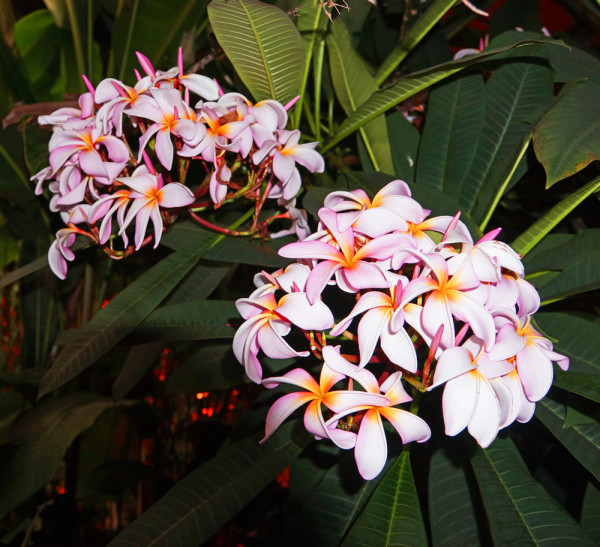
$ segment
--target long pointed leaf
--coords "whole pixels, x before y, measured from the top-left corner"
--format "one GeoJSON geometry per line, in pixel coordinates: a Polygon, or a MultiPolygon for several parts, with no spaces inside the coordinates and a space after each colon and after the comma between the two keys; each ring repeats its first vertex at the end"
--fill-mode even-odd
{"type": "Polygon", "coordinates": [[[293,438],[290,424],[282,428],[263,445],[258,445],[259,435],[225,446],[212,460],[184,478],[109,544],[113,547],[130,546],[148,547],[160,545],[200,545],[234,516],[275,478],[290,462],[296,458],[308,441],[307,437],[293,438]]]}
{"type": "Polygon", "coordinates": [[[456,2],[456,0],[435,0],[423,15],[419,17],[415,24],[411,27],[402,40],[392,51],[383,62],[377,71],[375,77],[377,85],[381,85],[387,78],[425,36],[433,27],[456,2]]]}
{"type": "Polygon", "coordinates": [[[201,241],[169,256],[143,274],[133,283],[118,295],[90,321],[82,331],[79,340],[61,352],[52,366],[42,379],[38,398],[61,386],[85,369],[122,339],[147,317],[197,262],[208,249],[223,236],[215,236],[201,241]]]}
{"type": "Polygon", "coordinates": [[[257,101],[271,98],[285,103],[299,94],[303,75],[305,53],[300,34],[285,12],[274,6],[263,3],[257,0],[213,0],[208,7],[208,13],[212,27],[219,42],[244,83],[257,101]]]}
{"type": "Polygon", "coordinates": [[[417,182],[429,185],[457,199],[459,194],[460,185],[472,162],[483,125],[485,102],[483,78],[479,73],[452,78],[432,91],[429,98],[426,118],[418,154],[416,177],[417,182]]]}
{"type": "Polygon", "coordinates": [[[511,245],[515,251],[524,256],[538,243],[563,219],[578,205],[585,199],[600,188],[600,177],[597,177],[561,201],[543,216],[539,219],[527,230],[516,239],[511,245]]]}
{"type": "Polygon", "coordinates": [[[165,344],[160,342],[152,342],[146,344],[133,346],[130,350],[119,374],[112,386],[112,393],[113,399],[118,400],[123,398],[137,383],[142,378],[149,368],[156,364],[165,344]]]}
{"type": "MultiPolygon", "coordinates": [[[[327,42],[332,81],[337,97],[347,115],[351,115],[361,105],[379,88],[360,57],[352,47],[351,36],[342,22],[337,20],[332,26],[332,31],[327,38],[327,42]]],[[[376,118],[361,128],[361,136],[376,171],[393,173],[393,167],[385,117],[381,116],[376,118]]]]}
{"type": "Polygon", "coordinates": [[[386,112],[401,102],[422,90],[468,67],[492,58],[497,57],[516,48],[537,43],[544,44],[560,44],[559,42],[548,40],[525,40],[508,46],[485,50],[481,53],[445,63],[402,77],[395,84],[384,90],[373,93],[370,98],[357,109],[342,125],[338,131],[322,150],[322,154],[327,152],[348,136],[378,116],[386,112]]]}
{"type": "Polygon", "coordinates": [[[564,372],[558,368],[555,374],[553,385],[591,400],[600,403],[600,374],[590,374],[573,372],[573,371],[564,372]]]}
{"type": "Polygon", "coordinates": [[[473,472],[468,463],[468,458],[464,446],[450,443],[448,449],[440,449],[434,452],[431,458],[428,491],[429,515],[432,539],[432,544],[436,547],[453,547],[459,545],[480,545],[485,543],[480,536],[481,530],[486,524],[480,501],[470,487],[474,480],[473,472]]]}
{"type": "Polygon", "coordinates": [[[571,542],[583,545],[594,545],[593,541],[530,474],[525,463],[511,440],[507,439],[497,439],[486,451],[478,448],[472,462],[491,527],[491,532],[496,545],[518,544],[537,545],[545,542],[556,545],[571,542]]]}
{"type": "Polygon", "coordinates": [[[405,449],[382,480],[341,546],[345,547],[370,545],[372,547],[386,546],[428,546],[427,537],[424,525],[410,463],[410,454],[405,449]]]}
{"type": "Polygon", "coordinates": [[[535,415],[548,429],[575,457],[589,471],[600,481],[600,423],[586,424],[565,428],[564,423],[566,415],[566,407],[546,397],[537,404],[535,415]]]}
{"type": "Polygon", "coordinates": [[[600,542],[600,519],[597,518],[600,513],[600,490],[591,480],[587,486],[583,501],[580,521],[582,526],[598,544],[600,542]]]}

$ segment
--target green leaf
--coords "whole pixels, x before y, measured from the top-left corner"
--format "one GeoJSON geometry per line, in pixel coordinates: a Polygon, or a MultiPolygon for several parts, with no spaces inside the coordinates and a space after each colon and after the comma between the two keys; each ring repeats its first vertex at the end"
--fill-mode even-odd
{"type": "Polygon", "coordinates": [[[528,254],[525,264],[527,274],[543,271],[563,270],[568,266],[584,258],[589,254],[600,250],[600,228],[592,228],[575,235],[569,234],[556,234],[548,236],[536,248],[535,253],[528,254]],[[542,243],[546,243],[542,252],[538,252],[538,248],[542,247],[542,243]]]}
{"type": "Polygon", "coordinates": [[[569,48],[550,48],[549,53],[549,59],[554,71],[554,80],[557,82],[571,82],[591,78],[596,79],[600,78],[600,60],[595,56],[569,44],[569,48]]]}
{"type": "Polygon", "coordinates": [[[217,391],[224,390],[249,381],[241,364],[237,362],[232,350],[231,342],[224,344],[210,344],[199,349],[183,362],[167,379],[165,390],[166,394],[175,393],[194,393],[208,391],[217,391]]]}
{"type": "Polygon", "coordinates": [[[436,547],[453,547],[459,545],[485,545],[480,536],[482,528],[487,526],[485,515],[482,510],[481,501],[472,490],[471,485],[475,482],[472,470],[468,464],[468,457],[463,445],[453,442],[448,444],[448,448],[440,449],[433,452],[431,459],[429,474],[428,494],[429,514],[432,540],[432,544],[436,547]]]}
{"type": "Polygon", "coordinates": [[[25,277],[42,269],[48,265],[47,255],[43,255],[30,263],[20,267],[8,273],[0,278],[0,289],[1,289],[25,277]]]}
{"type": "Polygon", "coordinates": [[[543,543],[558,545],[570,542],[586,545],[594,545],[593,541],[530,474],[518,451],[510,439],[498,439],[486,450],[478,449],[472,460],[473,465],[490,524],[494,544],[499,545],[519,544],[526,545],[537,545],[543,543]]]}
{"type": "MultiPolygon", "coordinates": [[[[332,31],[328,36],[326,41],[328,49],[332,82],[338,99],[348,117],[369,98],[378,88],[361,57],[353,49],[350,35],[342,22],[336,20],[332,25],[332,31]]],[[[376,171],[392,173],[393,167],[385,117],[381,116],[376,118],[361,128],[361,136],[376,171]]]]}
{"type": "Polygon", "coordinates": [[[202,0],[171,0],[167,3],[161,0],[124,0],[118,4],[120,8],[117,12],[115,26],[112,34],[113,40],[107,75],[126,81],[134,81],[133,69],[138,66],[135,51],[139,51],[148,57],[155,67],[162,70],[170,67],[157,65],[164,62],[166,57],[171,58],[172,67],[175,63],[174,49],[180,44],[184,32],[194,27],[200,20],[206,9],[206,2],[202,0]]]}
{"type": "Polygon", "coordinates": [[[190,340],[228,338],[233,337],[235,330],[229,323],[231,319],[237,319],[239,315],[233,302],[213,300],[204,300],[202,301],[188,302],[160,307],[153,311],[133,332],[133,336],[138,337],[146,341],[155,340],[190,340]]]}
{"type": "MultiPolygon", "coordinates": [[[[0,393],[0,430],[4,429],[12,424],[19,414],[31,407],[30,403],[25,399],[21,393],[15,390],[12,390],[0,393]]],[[[0,433],[0,437],[1,439],[4,433],[0,433]]]]}
{"type": "Polygon", "coordinates": [[[257,0],[213,0],[208,7],[209,18],[217,39],[242,80],[257,101],[274,98],[284,104],[299,94],[301,88],[305,61],[304,47],[299,32],[286,14],[277,7],[263,3],[257,0]]]}
{"type": "Polygon", "coordinates": [[[600,543],[600,519],[597,518],[600,513],[600,490],[591,480],[587,485],[583,501],[580,521],[581,525],[592,538],[598,543],[600,543]]]}
{"type": "Polygon", "coordinates": [[[200,545],[225,524],[260,492],[287,466],[296,458],[308,441],[307,435],[296,440],[291,433],[291,424],[283,427],[264,444],[258,445],[260,437],[255,436],[226,446],[209,462],[185,477],[164,496],[111,542],[110,546],[136,545],[146,547],[160,545],[177,545],[183,542],[187,545],[200,545]]]}
{"type": "Polygon", "coordinates": [[[295,515],[290,527],[288,540],[291,545],[327,547],[332,546],[338,546],[354,522],[365,506],[380,480],[383,474],[371,481],[364,481],[357,472],[354,458],[352,453],[346,453],[340,458],[339,462],[324,474],[319,484],[306,499],[303,505],[295,515]]]}
{"type": "Polygon", "coordinates": [[[600,250],[590,254],[567,266],[557,275],[539,289],[540,297],[543,304],[545,304],[566,298],[571,295],[592,290],[600,287],[600,250]]]}
{"type": "Polygon", "coordinates": [[[598,358],[600,354],[600,339],[598,335],[599,327],[598,323],[578,316],[565,313],[549,312],[535,313],[535,321],[546,335],[558,340],[554,345],[554,350],[570,358],[570,371],[579,373],[592,374],[600,374],[600,362],[598,358]]]}
{"type": "Polygon", "coordinates": [[[420,145],[416,170],[416,179],[419,184],[426,184],[456,199],[459,195],[460,186],[472,162],[483,127],[485,100],[485,87],[481,74],[460,75],[450,78],[431,92],[427,107],[427,112],[420,145]]]}
{"type": "Polygon", "coordinates": [[[346,538],[343,543],[344,547],[369,545],[373,547],[409,545],[415,547],[420,545],[427,546],[428,543],[410,463],[410,453],[404,450],[390,469],[383,478],[346,538]]]}
{"type": "Polygon", "coordinates": [[[590,163],[600,158],[598,151],[600,147],[600,106],[597,100],[600,89],[600,83],[588,80],[565,87],[560,93],[553,106],[536,125],[533,137],[534,148],[538,159],[544,166],[547,176],[547,188],[559,181],[580,171],[590,163]]]}
{"type": "Polygon", "coordinates": [[[538,243],[562,220],[578,205],[589,196],[600,189],[600,177],[597,177],[561,201],[539,219],[527,230],[516,239],[511,245],[516,252],[524,256],[538,243]]]}
{"type": "Polygon", "coordinates": [[[81,331],[79,339],[60,353],[50,369],[42,379],[38,398],[61,386],[84,370],[138,326],[156,307],[194,266],[210,246],[218,241],[223,236],[215,236],[212,243],[203,239],[198,245],[191,244],[186,248],[169,256],[142,274],[139,278],[110,301],[107,306],[98,312],[81,331]]]}
{"type": "Polygon", "coordinates": [[[375,78],[377,85],[381,85],[406,57],[444,15],[456,2],[455,0],[435,0],[410,28],[403,38],[386,58],[378,69],[375,78]]]}
{"type": "Polygon", "coordinates": [[[298,11],[297,26],[299,32],[304,46],[305,57],[301,83],[299,90],[300,98],[295,107],[295,121],[294,128],[299,126],[305,92],[309,74],[313,61],[313,53],[323,39],[327,28],[328,19],[322,6],[318,0],[309,0],[304,3],[298,11]]]}
{"type": "Polygon", "coordinates": [[[476,221],[481,221],[488,213],[498,191],[503,190],[502,186],[518,158],[519,154],[523,148],[523,140],[527,140],[532,128],[532,112],[543,108],[551,103],[553,94],[552,72],[549,68],[532,61],[507,63],[493,72],[485,87],[485,114],[483,128],[471,166],[461,185],[459,200],[472,214],[476,221]]]}
{"type": "Polygon", "coordinates": [[[119,374],[112,386],[112,395],[114,400],[122,399],[137,383],[144,375],[150,367],[158,362],[158,358],[164,348],[164,343],[158,342],[153,342],[145,344],[138,345],[131,348],[119,374]]]}
{"type": "Polygon", "coordinates": [[[571,406],[566,406],[566,413],[563,425],[563,429],[568,429],[576,426],[593,424],[598,423],[596,419],[588,415],[583,413],[571,406]]]}
{"type": "Polygon", "coordinates": [[[372,120],[418,92],[468,67],[502,55],[514,49],[536,43],[543,44],[559,44],[558,42],[549,40],[524,40],[507,46],[486,50],[481,53],[466,57],[462,59],[440,64],[425,70],[413,73],[400,78],[396,83],[386,89],[373,93],[370,98],[366,101],[350,116],[344,122],[338,131],[320,152],[324,153],[331,149],[348,136],[372,120]]]}
{"type": "Polygon", "coordinates": [[[0,500],[0,515],[4,515],[48,483],[73,440],[77,435],[90,426],[104,409],[114,406],[112,399],[87,393],[75,393],[64,397],[44,402],[18,419],[9,431],[0,449],[0,485],[2,489],[0,500]]]}
{"type": "Polygon", "coordinates": [[[536,405],[536,416],[548,429],[590,473],[600,480],[600,424],[596,422],[591,424],[576,425],[568,428],[564,428],[564,422],[566,415],[566,407],[546,397],[536,405]]]}
{"type": "Polygon", "coordinates": [[[591,374],[579,373],[571,371],[565,372],[557,368],[553,383],[554,385],[570,392],[578,394],[586,398],[594,401],[600,403],[600,374],[591,374]]]}
{"type": "Polygon", "coordinates": [[[231,269],[230,267],[213,264],[208,265],[200,263],[191,271],[164,301],[164,305],[168,305],[179,304],[191,301],[195,301],[208,298],[215,289],[231,269]]]}
{"type": "Polygon", "coordinates": [[[386,117],[389,140],[392,153],[393,169],[393,173],[396,177],[408,182],[415,182],[414,172],[417,159],[420,135],[417,129],[405,118],[401,112],[395,112],[386,117]]]}
{"type": "Polygon", "coordinates": [[[29,182],[23,153],[23,143],[21,135],[16,126],[12,126],[0,132],[0,198],[27,211],[28,211],[35,198],[33,191],[34,185],[29,182]]]}

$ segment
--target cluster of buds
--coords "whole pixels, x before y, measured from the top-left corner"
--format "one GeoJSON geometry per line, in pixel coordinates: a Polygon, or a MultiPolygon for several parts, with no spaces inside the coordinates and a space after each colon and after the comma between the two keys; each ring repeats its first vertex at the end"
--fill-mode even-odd
{"type": "Polygon", "coordinates": [[[174,222],[184,208],[202,226],[233,235],[266,235],[269,223],[281,217],[292,220],[292,229],[282,232],[295,233],[301,239],[308,234],[305,212],[295,208],[295,197],[302,185],[297,163],[314,172],[323,172],[324,162],[314,143],[299,144],[300,132],[286,130],[287,111],[295,101],[283,105],[275,100],[265,100],[255,104],[239,93],[224,93],[217,82],[203,75],[184,74],[181,49],[177,65],[167,71],[157,71],[144,55],[137,53],[144,77],[136,70],[137,83],[133,87],[113,78],[106,78],[95,87],[84,77],[89,91],[79,97],[79,108],[62,108],[38,120],[41,125],[52,126],[53,133],[49,143],[49,165],[31,178],[37,181],[36,194],[42,194],[45,182],[51,194],[50,210],[60,213],[66,227],[58,231],[48,254],[51,270],[63,280],[67,274],[67,262],[75,259],[71,247],[78,235],[89,238],[113,258],[120,258],[153,241],[156,248],[165,228],[174,222]],[[246,232],[234,232],[209,222],[201,212],[219,207],[238,198],[247,198],[253,202],[253,224],[246,232]],[[266,198],[276,199],[282,212],[259,222],[259,215],[266,198]],[[199,161],[202,180],[185,180],[192,161],[199,161]],[[127,230],[135,222],[134,242],[130,246],[127,230]],[[191,94],[201,97],[192,107],[191,94]],[[154,233],[145,235],[151,220],[154,233]]]}
{"type": "Polygon", "coordinates": [[[278,398],[267,414],[265,441],[292,412],[308,402],[304,417],[305,428],[318,439],[329,439],[343,449],[353,449],[359,472],[366,480],[378,476],[388,456],[382,417],[390,422],[404,442],[429,440],[431,432],[427,423],[409,410],[398,407],[413,400],[404,386],[415,396],[443,387],[442,408],[446,435],[454,436],[466,428],[484,449],[492,442],[500,430],[515,421],[530,421],[537,402],[549,391],[553,378],[553,360],[565,371],[568,367],[568,358],[553,351],[552,343],[533,328],[530,319],[541,303],[537,291],[526,279],[520,257],[507,245],[495,239],[500,230],[491,231],[475,243],[459,215],[431,217],[412,196],[405,182],[396,180],[382,189],[372,200],[361,190],[329,193],[319,211],[319,230],[302,241],[281,247],[281,256],[298,260],[284,270],[256,275],[252,296],[237,301],[238,312],[246,319],[235,335],[233,349],[251,380],[272,389],[282,383],[301,389],[278,398]],[[258,357],[261,350],[269,358],[318,357],[321,368],[318,382],[304,368],[296,368],[278,377],[264,378],[258,357]],[[294,350],[284,338],[293,329],[305,333],[309,349],[294,350]],[[336,322],[332,309],[347,315],[336,322]],[[348,301],[348,309],[339,309],[348,301]]]}

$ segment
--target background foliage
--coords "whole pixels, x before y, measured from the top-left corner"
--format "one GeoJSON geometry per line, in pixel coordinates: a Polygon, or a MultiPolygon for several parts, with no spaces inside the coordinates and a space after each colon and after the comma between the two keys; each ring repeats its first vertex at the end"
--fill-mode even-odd
{"type": "Polygon", "coordinates": [[[2,353],[0,357],[0,513],[5,544],[132,545],[266,544],[331,545],[450,545],[599,543],[600,471],[600,323],[597,298],[600,285],[599,188],[600,113],[597,100],[600,83],[600,8],[591,0],[511,0],[479,3],[492,17],[479,18],[455,0],[390,0],[376,6],[357,0],[330,19],[318,1],[261,3],[257,0],[54,0],[22,2],[0,1],[0,111],[5,121],[0,136],[0,265],[2,353]],[[572,362],[569,373],[558,371],[549,397],[538,403],[534,421],[513,426],[484,451],[462,436],[446,438],[435,407],[422,409],[435,434],[425,446],[391,447],[386,472],[370,483],[359,478],[351,457],[300,434],[292,421],[264,445],[257,445],[271,396],[248,382],[229,348],[237,318],[233,300],[248,295],[254,272],[286,265],[275,251],[283,242],[223,238],[181,221],[164,236],[161,247],[115,263],[90,248],[81,248],[65,282],[60,283],[49,273],[45,256],[57,221],[47,213],[47,201],[34,195],[30,176],[46,165],[49,134],[36,125],[36,116],[74,102],[83,89],[82,72],[94,82],[110,76],[132,81],[136,50],[144,52],[158,68],[174,66],[177,46],[183,45],[185,64],[259,100],[301,98],[290,114],[292,127],[301,127],[306,141],[320,140],[328,170],[307,180],[299,201],[313,215],[331,189],[362,188],[373,193],[395,177],[410,182],[414,197],[435,214],[461,214],[474,234],[502,225],[502,238],[523,255],[528,276],[544,301],[537,325],[572,362]],[[452,61],[453,54],[489,35],[489,45],[481,52],[452,61]]]}

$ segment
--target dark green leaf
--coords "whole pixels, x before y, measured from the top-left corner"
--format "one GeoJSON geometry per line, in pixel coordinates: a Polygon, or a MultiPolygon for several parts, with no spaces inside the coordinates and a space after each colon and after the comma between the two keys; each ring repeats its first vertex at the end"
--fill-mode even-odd
{"type": "Polygon", "coordinates": [[[580,521],[581,525],[596,542],[600,544],[600,519],[597,518],[600,513],[600,490],[597,485],[590,481],[587,486],[584,497],[580,521]]]}
{"type": "Polygon", "coordinates": [[[388,133],[392,155],[393,167],[393,172],[396,177],[407,182],[415,182],[415,176],[414,175],[420,136],[416,128],[399,112],[395,112],[386,117],[388,133]]]}
{"type": "Polygon", "coordinates": [[[133,346],[130,350],[126,358],[119,375],[115,380],[112,386],[112,393],[113,399],[118,400],[123,398],[145,374],[147,370],[158,362],[158,358],[164,348],[164,343],[158,342],[151,343],[133,346]]]}
{"type": "Polygon", "coordinates": [[[191,244],[187,247],[169,256],[141,275],[138,279],[119,294],[94,316],[82,331],[78,340],[63,350],[42,380],[38,398],[67,382],[89,366],[139,325],[156,307],[194,266],[210,246],[222,238],[216,235],[212,242],[204,240],[197,245],[191,244]]]}
{"type": "Polygon", "coordinates": [[[373,547],[384,546],[427,546],[428,543],[410,463],[410,453],[404,450],[390,469],[383,478],[344,541],[342,546],[360,546],[369,545],[373,547]]]}
{"type": "Polygon", "coordinates": [[[177,368],[168,378],[165,389],[166,393],[194,393],[208,391],[217,391],[224,390],[249,381],[245,373],[244,368],[237,360],[232,351],[231,342],[224,344],[211,344],[203,347],[196,351],[177,368]]]}
{"type": "Polygon", "coordinates": [[[432,454],[430,466],[428,492],[430,525],[432,537],[432,544],[436,547],[453,547],[459,545],[478,545],[485,544],[480,536],[481,530],[486,524],[480,500],[470,486],[474,481],[472,470],[468,464],[468,457],[466,451],[462,445],[458,445],[454,442],[449,444],[447,449],[439,449],[432,454]]]}
{"type": "Polygon", "coordinates": [[[425,123],[419,150],[416,172],[416,179],[419,184],[427,184],[457,199],[459,195],[460,185],[472,162],[483,127],[485,100],[485,89],[482,77],[479,73],[451,78],[432,91],[429,98],[425,123]]]}
{"type": "MultiPolygon", "coordinates": [[[[327,43],[332,82],[338,99],[348,117],[369,98],[378,88],[372,76],[366,67],[364,62],[352,47],[351,39],[346,27],[337,19],[332,26],[332,31],[327,38],[327,43]]],[[[379,116],[360,129],[361,136],[375,170],[392,173],[393,167],[385,117],[379,116]]]]}
{"type": "Polygon", "coordinates": [[[563,427],[566,414],[566,407],[546,397],[536,405],[536,416],[548,429],[575,457],[585,467],[600,481],[600,423],[578,425],[567,428],[563,427]]]}
{"type": "Polygon", "coordinates": [[[306,436],[296,439],[292,436],[290,423],[282,428],[263,445],[258,445],[259,435],[225,446],[214,459],[188,475],[108,545],[114,547],[138,545],[144,547],[182,545],[200,545],[226,523],[261,491],[287,466],[296,458],[308,441],[306,436]]]}
{"type": "Polygon", "coordinates": [[[0,448],[0,483],[3,493],[0,499],[0,515],[4,515],[45,485],[50,480],[68,448],[75,437],[84,430],[89,427],[103,410],[114,405],[111,399],[87,393],[75,393],[64,397],[47,401],[22,416],[10,429],[4,443],[0,448]]]}
{"type": "Polygon", "coordinates": [[[141,338],[146,341],[155,340],[190,340],[228,338],[233,337],[235,330],[229,322],[233,319],[238,319],[239,315],[233,302],[213,300],[202,300],[204,301],[189,302],[161,307],[152,312],[133,332],[133,336],[141,338]]]}
{"type": "Polygon", "coordinates": [[[179,304],[191,301],[195,301],[208,298],[230,270],[230,267],[213,264],[208,265],[200,263],[191,271],[164,301],[164,305],[168,305],[179,304]]]}
{"type": "Polygon", "coordinates": [[[471,166],[461,185],[459,201],[471,211],[476,221],[483,220],[495,203],[496,196],[504,191],[510,171],[520,159],[519,155],[523,149],[523,140],[527,141],[532,129],[531,113],[551,103],[553,95],[553,85],[551,69],[533,62],[508,62],[493,72],[485,87],[485,110],[484,125],[471,166]]]}
{"type": "Polygon", "coordinates": [[[535,320],[544,334],[558,340],[554,345],[554,350],[570,358],[570,371],[579,373],[596,374],[600,373],[600,362],[597,358],[600,354],[600,325],[596,322],[578,316],[565,313],[536,313],[535,320]]]}
{"type": "Polygon", "coordinates": [[[300,34],[285,12],[274,6],[255,0],[213,0],[208,7],[208,13],[213,30],[219,42],[242,80],[257,101],[274,98],[284,104],[296,96],[300,91],[305,60],[304,48],[300,34]]]}
{"type": "Polygon", "coordinates": [[[497,438],[489,448],[484,450],[478,448],[472,462],[488,517],[495,545],[519,544],[536,545],[543,543],[558,545],[568,542],[586,545],[594,545],[593,541],[530,474],[518,451],[510,439],[497,438]]]}
{"type": "Polygon", "coordinates": [[[588,374],[569,371],[565,372],[559,369],[555,371],[554,385],[566,390],[580,395],[586,398],[594,401],[600,403],[600,374],[588,374]]]}
{"type": "Polygon", "coordinates": [[[554,105],[544,116],[536,126],[533,136],[534,149],[539,160],[544,166],[547,176],[547,187],[581,170],[591,162],[600,158],[598,151],[600,144],[600,108],[597,99],[600,89],[600,82],[585,81],[563,88],[554,105]]]}
{"type": "Polygon", "coordinates": [[[593,55],[582,50],[570,44],[570,48],[550,48],[549,53],[549,59],[554,71],[554,80],[558,82],[571,82],[589,78],[596,79],[600,78],[600,59],[593,55]]]}
{"type": "Polygon", "coordinates": [[[486,50],[481,53],[445,63],[402,77],[393,85],[384,90],[376,92],[351,115],[342,125],[331,141],[322,149],[322,153],[327,152],[345,138],[372,120],[418,92],[468,67],[495,57],[499,57],[513,49],[534,43],[555,44],[561,43],[549,40],[525,40],[503,47],[486,50]]]}
{"type": "MultiPolygon", "coordinates": [[[[21,393],[15,390],[0,393],[0,431],[12,424],[19,414],[31,407],[30,403],[25,399],[21,393]]],[[[3,438],[3,433],[0,433],[0,438],[3,438]]]]}

